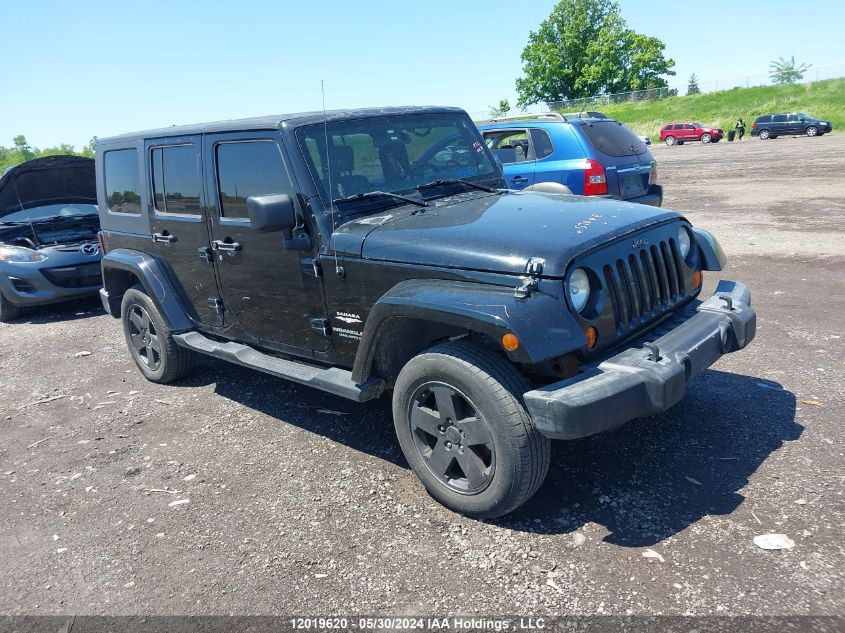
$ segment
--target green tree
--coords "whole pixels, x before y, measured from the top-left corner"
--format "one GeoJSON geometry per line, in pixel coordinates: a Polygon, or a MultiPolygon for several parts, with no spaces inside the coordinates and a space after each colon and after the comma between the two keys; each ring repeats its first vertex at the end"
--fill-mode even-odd
{"type": "Polygon", "coordinates": [[[35,157],[36,155],[32,150],[24,135],[18,135],[13,138],[13,143],[17,151],[21,156],[23,160],[29,160],[35,157]]]}
{"type": "Polygon", "coordinates": [[[82,156],[90,158],[95,158],[95,148],[98,138],[97,136],[93,136],[88,143],[83,149],[81,153],[82,156]]]}
{"type": "Polygon", "coordinates": [[[511,108],[508,99],[504,99],[499,102],[497,106],[491,106],[489,111],[490,116],[495,117],[501,117],[506,115],[510,112],[511,108]]]}
{"type": "Polygon", "coordinates": [[[811,65],[803,64],[797,65],[793,56],[788,60],[782,57],[777,60],[773,60],[770,64],[770,78],[774,84],[790,84],[797,83],[804,75],[811,65]]]}
{"type": "Polygon", "coordinates": [[[542,22],[538,30],[530,33],[528,43],[522,52],[523,76],[517,79],[516,88],[519,95],[518,105],[522,107],[541,101],[546,103],[609,93],[665,87],[667,83],[662,75],[673,75],[674,60],[664,58],[665,45],[657,38],[644,35],[629,29],[620,14],[618,4],[610,0],[560,0],[548,18],[542,22]]]}
{"type": "Polygon", "coordinates": [[[700,94],[701,92],[696,74],[693,72],[690,76],[688,82],[687,95],[691,95],[700,94]]]}

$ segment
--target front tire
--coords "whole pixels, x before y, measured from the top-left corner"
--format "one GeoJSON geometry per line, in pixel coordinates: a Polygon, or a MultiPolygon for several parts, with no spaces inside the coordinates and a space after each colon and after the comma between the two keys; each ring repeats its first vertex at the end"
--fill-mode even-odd
{"type": "Polygon", "coordinates": [[[171,330],[154,303],[140,287],[136,286],[126,291],[121,304],[121,316],[126,342],[134,361],[147,380],[157,383],[166,384],[182,378],[192,370],[195,364],[196,353],[179,346],[174,341],[171,330]]]}
{"type": "Polygon", "coordinates": [[[537,431],[522,402],[522,394],[528,388],[523,378],[506,359],[482,347],[461,342],[447,342],[435,346],[411,359],[401,371],[396,381],[393,396],[393,416],[399,443],[412,469],[432,497],[453,511],[479,518],[493,518],[507,514],[525,503],[539,488],[547,474],[550,458],[550,441],[537,431]]]}
{"type": "Polygon", "coordinates": [[[813,137],[817,135],[818,131],[817,127],[813,126],[810,126],[806,128],[805,132],[808,137],[813,137]]]}
{"type": "Polygon", "coordinates": [[[711,135],[707,133],[703,133],[700,139],[703,144],[709,144],[711,141],[711,135]]]}
{"type": "Polygon", "coordinates": [[[0,292],[0,322],[10,322],[20,317],[20,308],[12,303],[0,292]]]}
{"type": "Polygon", "coordinates": [[[667,146],[671,146],[675,145],[676,141],[675,137],[670,135],[665,138],[665,142],[667,146]]]}

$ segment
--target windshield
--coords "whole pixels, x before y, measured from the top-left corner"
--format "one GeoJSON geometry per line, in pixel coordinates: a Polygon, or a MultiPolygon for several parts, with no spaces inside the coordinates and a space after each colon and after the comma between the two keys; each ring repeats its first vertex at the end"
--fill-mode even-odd
{"type": "MultiPolygon", "coordinates": [[[[500,173],[474,125],[467,116],[453,113],[397,115],[346,120],[303,126],[296,133],[299,145],[323,201],[328,208],[329,202],[378,191],[395,193],[410,192],[417,194],[416,187],[442,179],[463,179],[473,182],[502,186],[500,173]],[[328,137],[328,161],[326,142],[328,137]],[[329,181],[332,190],[329,196],[329,181]]],[[[402,200],[386,197],[398,204],[402,200]]]]}
{"type": "Polygon", "coordinates": [[[97,206],[93,204],[75,203],[70,204],[60,204],[46,205],[13,212],[0,217],[0,223],[21,222],[36,222],[51,218],[60,217],[97,216],[98,212],[97,206]]]}

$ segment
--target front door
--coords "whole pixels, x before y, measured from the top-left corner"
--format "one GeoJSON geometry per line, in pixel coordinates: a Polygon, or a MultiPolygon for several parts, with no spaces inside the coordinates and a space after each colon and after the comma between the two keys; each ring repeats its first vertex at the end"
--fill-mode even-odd
{"type": "Polygon", "coordinates": [[[247,197],[274,194],[288,194],[299,204],[277,131],[205,135],[203,155],[210,201],[211,245],[218,273],[226,327],[236,328],[239,334],[261,345],[307,355],[311,350],[322,351],[329,347],[330,341],[327,330],[321,328],[326,314],[321,281],[309,259],[317,253],[283,249],[281,232],[259,233],[251,229],[247,205],[247,197]]]}
{"type": "Polygon", "coordinates": [[[187,136],[147,140],[145,146],[146,173],[150,175],[148,207],[152,230],[152,253],[161,261],[167,263],[173,274],[172,282],[181,290],[182,301],[194,320],[202,324],[217,325],[221,322],[219,313],[215,310],[213,301],[219,295],[213,266],[203,254],[209,243],[209,235],[206,217],[206,201],[202,185],[201,154],[201,137],[187,136]]]}
{"type": "Polygon", "coordinates": [[[483,133],[486,142],[493,153],[503,164],[503,173],[510,189],[522,189],[535,183],[535,159],[529,135],[527,129],[517,130],[490,130],[483,133]]]}

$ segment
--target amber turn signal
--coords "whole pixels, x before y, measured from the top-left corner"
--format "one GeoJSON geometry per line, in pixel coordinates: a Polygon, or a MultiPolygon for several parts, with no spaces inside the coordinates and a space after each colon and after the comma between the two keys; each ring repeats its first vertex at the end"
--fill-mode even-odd
{"type": "Polygon", "coordinates": [[[693,279],[694,283],[694,286],[697,288],[701,286],[702,280],[702,273],[699,271],[695,271],[693,279]]]}
{"type": "Polygon", "coordinates": [[[515,334],[508,332],[503,335],[501,341],[503,347],[508,351],[515,351],[519,346],[519,339],[515,334]]]}
{"type": "Polygon", "coordinates": [[[585,334],[587,341],[587,349],[593,349],[597,342],[597,331],[594,326],[590,326],[585,330],[585,334]]]}

